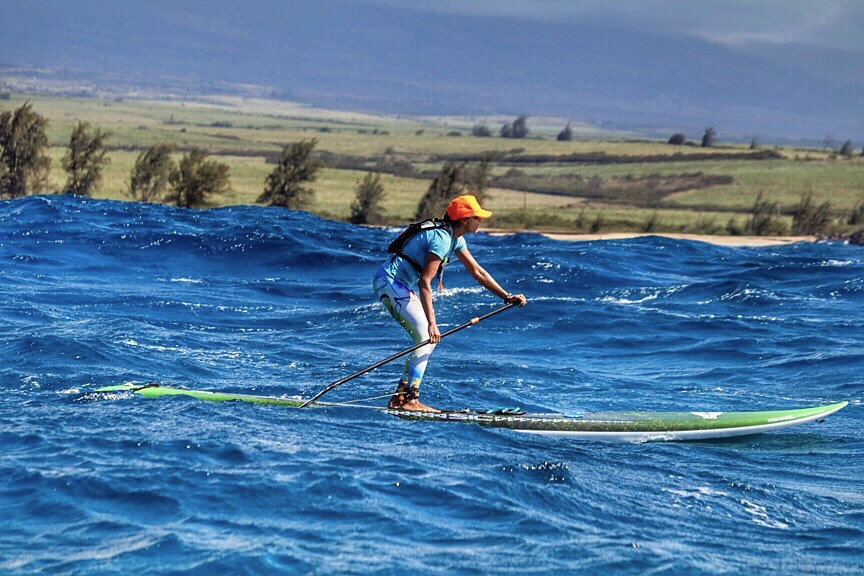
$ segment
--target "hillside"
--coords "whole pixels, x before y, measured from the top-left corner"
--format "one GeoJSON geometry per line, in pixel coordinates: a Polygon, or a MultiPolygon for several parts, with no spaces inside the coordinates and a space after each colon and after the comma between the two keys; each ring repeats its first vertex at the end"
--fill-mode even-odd
{"type": "Polygon", "coordinates": [[[854,139],[864,132],[864,120],[858,103],[864,90],[864,75],[860,75],[861,52],[803,47],[727,46],[677,33],[654,33],[574,21],[542,22],[522,18],[439,14],[345,0],[299,1],[214,4],[204,0],[192,0],[183,3],[88,0],[72,3],[48,0],[5,3],[4,18],[12,30],[0,36],[0,64],[46,67],[89,80],[145,86],[188,84],[197,91],[223,92],[226,83],[268,87],[269,95],[321,107],[398,114],[527,114],[531,116],[554,116],[658,135],[681,130],[694,137],[710,125],[726,140],[747,141],[756,134],[766,141],[783,138],[819,142],[827,135],[854,139]]]}
{"type": "Polygon", "coordinates": [[[421,197],[447,161],[474,167],[485,157],[493,158],[488,205],[496,213],[489,225],[496,228],[578,232],[644,231],[674,233],[745,234],[756,199],[760,197],[768,204],[770,221],[761,234],[782,234],[792,232],[792,216],[803,196],[812,192],[814,203],[830,202],[830,230],[852,232],[849,220],[854,211],[860,219],[864,197],[864,161],[858,148],[851,158],[816,149],[767,147],[756,150],[721,142],[711,148],[669,145],[664,142],[598,133],[588,127],[576,126],[577,139],[567,142],[556,141],[558,126],[532,126],[530,138],[471,137],[472,119],[458,117],[413,119],[318,109],[284,102],[232,97],[204,97],[176,102],[131,99],[51,98],[35,95],[16,95],[0,102],[0,113],[28,102],[47,119],[53,162],[48,192],[62,189],[66,176],[60,164],[74,125],[81,119],[112,133],[107,142],[110,160],[95,196],[128,201],[129,176],[138,154],[157,143],[171,143],[177,159],[197,146],[230,168],[231,191],[212,200],[216,206],[255,203],[283,145],[315,138],[316,152],[326,165],[313,185],[317,195],[311,212],[330,219],[347,220],[358,182],[369,172],[381,173],[386,196],[384,211],[387,223],[402,224],[412,220],[421,197]]]}

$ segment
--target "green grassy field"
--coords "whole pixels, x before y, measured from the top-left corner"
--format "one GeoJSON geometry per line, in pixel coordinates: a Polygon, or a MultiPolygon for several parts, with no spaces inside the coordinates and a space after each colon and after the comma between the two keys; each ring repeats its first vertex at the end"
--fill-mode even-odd
{"type": "MultiPolygon", "coordinates": [[[[527,185],[522,189],[493,187],[488,205],[497,214],[489,223],[491,227],[575,231],[640,231],[651,221],[655,232],[726,233],[743,230],[749,212],[758,194],[777,205],[778,219],[788,227],[792,211],[803,194],[812,192],[815,202],[831,201],[836,228],[849,231],[843,215],[864,198],[864,157],[841,158],[820,150],[781,149],[773,160],[740,159],[747,147],[719,145],[710,149],[637,139],[633,135],[605,132],[588,125],[573,123],[574,141],[558,142],[555,137],[567,122],[561,119],[529,118],[529,139],[478,138],[470,135],[473,125],[483,120],[495,136],[500,126],[513,118],[399,117],[315,109],[291,103],[233,97],[204,97],[182,101],[123,99],[82,99],[13,94],[9,100],[0,101],[0,111],[15,109],[28,100],[35,111],[49,119],[48,133],[53,161],[49,187],[59,191],[66,179],[60,163],[74,125],[81,119],[112,133],[107,142],[110,160],[95,197],[128,201],[129,176],[138,153],[155,143],[169,142],[178,148],[177,156],[192,147],[200,147],[230,166],[231,192],[213,200],[219,205],[253,204],[262,191],[265,179],[273,167],[266,159],[278,154],[284,145],[314,138],[319,142],[315,150],[352,158],[369,167],[385,157],[411,163],[412,174],[382,174],[387,218],[393,223],[409,222],[431,180],[418,172],[440,170],[443,155],[453,157],[499,153],[518,159],[493,165],[493,176],[500,179],[518,169],[527,185]],[[667,192],[649,187],[671,185],[684,175],[722,177],[719,182],[667,192]],[[565,162],[567,155],[599,153],[618,159],[608,163],[565,162]],[[578,193],[590,181],[592,194],[578,193]],[[528,156],[538,159],[531,163],[516,160],[528,156]],[[570,183],[557,189],[558,182],[570,183]]],[[[353,167],[327,166],[319,172],[313,212],[328,218],[347,219],[356,186],[366,173],[353,167]]]]}

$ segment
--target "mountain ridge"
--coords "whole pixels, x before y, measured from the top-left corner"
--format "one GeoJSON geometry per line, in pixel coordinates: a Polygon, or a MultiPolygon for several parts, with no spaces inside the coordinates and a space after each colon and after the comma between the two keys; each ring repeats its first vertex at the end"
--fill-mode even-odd
{"type": "Polygon", "coordinates": [[[864,133],[858,98],[864,91],[864,77],[855,65],[860,52],[796,46],[751,45],[739,47],[717,44],[691,36],[569,22],[550,23],[512,17],[441,14],[344,0],[260,2],[253,5],[214,5],[202,0],[191,0],[180,5],[165,1],[114,3],[103,0],[83,0],[71,5],[55,0],[8,5],[12,32],[0,38],[0,61],[145,78],[179,77],[202,82],[265,85],[309,105],[399,114],[450,115],[522,114],[560,117],[646,131],[697,131],[713,125],[721,137],[776,136],[816,139],[832,134],[842,139],[864,133]]]}

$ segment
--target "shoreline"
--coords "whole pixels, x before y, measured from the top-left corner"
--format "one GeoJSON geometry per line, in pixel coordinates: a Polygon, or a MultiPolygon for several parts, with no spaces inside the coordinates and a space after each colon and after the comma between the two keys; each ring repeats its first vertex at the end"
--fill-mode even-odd
{"type": "Polygon", "coordinates": [[[733,246],[747,247],[784,245],[802,242],[814,242],[819,239],[815,236],[743,236],[721,235],[708,235],[677,233],[595,233],[556,232],[537,230],[519,230],[489,229],[483,232],[492,235],[509,235],[519,233],[537,233],[553,240],[578,242],[583,241],[614,240],[649,237],[653,236],[681,240],[697,241],[722,246],[733,246]]]}

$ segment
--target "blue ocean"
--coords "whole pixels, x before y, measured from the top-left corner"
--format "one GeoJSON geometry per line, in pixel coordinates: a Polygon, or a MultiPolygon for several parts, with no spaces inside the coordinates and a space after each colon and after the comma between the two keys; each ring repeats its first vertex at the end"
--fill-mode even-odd
{"type": "MultiPolygon", "coordinates": [[[[234,574],[864,574],[864,248],[834,242],[762,247],[726,247],[654,237],[622,241],[563,242],[532,234],[470,236],[470,251],[507,290],[526,294],[528,306],[510,309],[443,340],[435,352],[422,388],[422,401],[440,408],[518,406],[531,411],[663,410],[724,411],[797,408],[847,400],[851,405],[821,422],[736,439],[675,443],[604,443],[529,435],[459,423],[405,421],[376,411],[336,407],[305,409],[93,392],[101,386],[130,383],[308,398],[324,386],[412,345],[407,335],[375,300],[370,281],[397,230],[359,227],[286,210],[246,206],[201,211],[73,197],[41,196],[0,203],[0,344],[4,361],[0,370],[0,573],[93,575],[234,574]]],[[[456,263],[449,267],[435,305],[442,332],[501,305],[456,263]]],[[[387,396],[401,373],[401,360],[339,386],[324,398],[336,402],[387,396]]]]}

